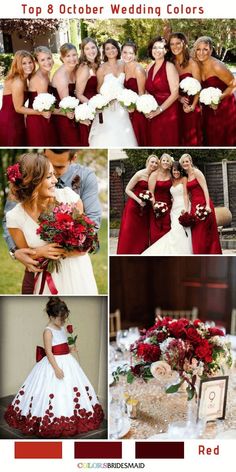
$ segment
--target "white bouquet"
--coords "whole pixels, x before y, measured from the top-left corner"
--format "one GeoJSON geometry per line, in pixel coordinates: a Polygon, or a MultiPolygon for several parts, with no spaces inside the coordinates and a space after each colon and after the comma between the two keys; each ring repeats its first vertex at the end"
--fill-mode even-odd
{"type": "Polygon", "coordinates": [[[87,121],[87,120],[91,121],[94,119],[95,111],[86,103],[85,103],[78,105],[75,109],[75,120],[78,121],[87,121]]]}
{"type": "Polygon", "coordinates": [[[90,99],[88,103],[89,103],[89,107],[95,111],[101,111],[108,105],[109,101],[106,97],[101,94],[96,94],[90,99]]]}
{"type": "Polygon", "coordinates": [[[188,94],[186,95],[193,95],[193,96],[200,92],[201,88],[201,86],[200,82],[196,79],[192,77],[187,77],[180,81],[179,87],[183,90],[183,92],[188,94]]]}
{"type": "Polygon", "coordinates": [[[109,102],[113,100],[116,100],[123,87],[121,85],[115,78],[114,80],[110,80],[106,82],[103,83],[100,89],[100,94],[106,98],[107,102],[109,102]]]}
{"type": "Polygon", "coordinates": [[[136,108],[136,104],[138,96],[139,95],[135,92],[131,90],[123,88],[119,93],[117,99],[122,106],[132,110],[136,108]]]}
{"type": "Polygon", "coordinates": [[[33,109],[40,112],[47,111],[53,111],[55,108],[55,103],[56,99],[52,94],[46,93],[39,93],[35,98],[33,102],[33,109]]]}
{"type": "Polygon", "coordinates": [[[66,96],[60,101],[59,106],[61,111],[66,114],[66,113],[74,111],[74,109],[78,106],[79,102],[79,99],[76,98],[71,96],[66,96]]]}
{"type": "Polygon", "coordinates": [[[217,108],[218,104],[219,104],[221,95],[222,95],[222,91],[218,88],[213,87],[209,87],[204,89],[200,92],[200,96],[199,98],[200,102],[213,108],[217,108]]]}
{"type": "Polygon", "coordinates": [[[136,103],[136,107],[138,111],[144,113],[144,114],[148,114],[152,111],[154,111],[157,109],[158,105],[158,104],[155,99],[151,94],[143,94],[145,95],[138,96],[136,103]]]}

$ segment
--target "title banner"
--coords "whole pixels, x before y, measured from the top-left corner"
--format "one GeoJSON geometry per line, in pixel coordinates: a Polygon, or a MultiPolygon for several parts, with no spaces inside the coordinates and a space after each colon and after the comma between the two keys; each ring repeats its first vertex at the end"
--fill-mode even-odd
{"type": "Polygon", "coordinates": [[[144,1],[136,0],[63,0],[10,0],[1,3],[1,18],[90,18],[103,19],[110,18],[114,19],[139,18],[200,18],[235,18],[236,10],[235,2],[231,0],[224,0],[224,2],[216,2],[213,0],[148,0],[144,1]]]}

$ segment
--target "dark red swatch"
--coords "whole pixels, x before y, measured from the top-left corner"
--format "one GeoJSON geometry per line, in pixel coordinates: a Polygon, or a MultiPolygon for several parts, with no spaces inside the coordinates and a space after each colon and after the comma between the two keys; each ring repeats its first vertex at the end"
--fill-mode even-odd
{"type": "Polygon", "coordinates": [[[62,459],[62,442],[37,442],[15,442],[15,459],[62,459]]]}
{"type": "Polygon", "coordinates": [[[112,441],[96,442],[91,441],[89,442],[81,441],[83,442],[75,442],[74,449],[74,458],[77,459],[122,459],[122,442],[116,442],[112,441]]]}
{"type": "Polygon", "coordinates": [[[136,442],[135,447],[135,457],[138,459],[184,459],[184,442],[136,442]]]}

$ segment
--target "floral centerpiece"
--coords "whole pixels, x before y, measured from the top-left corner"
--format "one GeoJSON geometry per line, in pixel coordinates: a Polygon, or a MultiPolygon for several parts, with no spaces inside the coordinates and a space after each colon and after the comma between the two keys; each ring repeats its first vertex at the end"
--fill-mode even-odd
{"type": "Polygon", "coordinates": [[[137,378],[142,378],[145,382],[153,378],[168,377],[171,372],[175,371],[179,374],[179,379],[175,384],[171,385],[166,389],[166,393],[176,393],[185,382],[187,386],[186,389],[188,396],[188,400],[192,399],[196,393],[196,381],[198,377],[203,379],[215,375],[221,371],[224,375],[225,369],[231,367],[232,359],[230,351],[230,347],[223,338],[224,334],[223,331],[215,327],[209,327],[198,319],[193,321],[183,318],[176,320],[169,317],[164,317],[163,319],[159,319],[156,324],[147,330],[142,331],[139,339],[130,347],[131,357],[131,366],[121,368],[113,374],[116,381],[120,374],[127,374],[127,383],[131,383],[137,378]]]}

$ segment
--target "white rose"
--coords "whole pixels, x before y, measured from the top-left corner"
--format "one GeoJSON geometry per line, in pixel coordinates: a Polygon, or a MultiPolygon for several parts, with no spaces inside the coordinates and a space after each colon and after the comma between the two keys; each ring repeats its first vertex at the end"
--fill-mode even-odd
{"type": "Polygon", "coordinates": [[[163,361],[157,361],[153,363],[152,362],[150,369],[151,372],[154,378],[157,378],[161,376],[164,377],[164,376],[168,376],[170,375],[172,370],[171,369],[170,365],[167,362],[163,361]]]}

